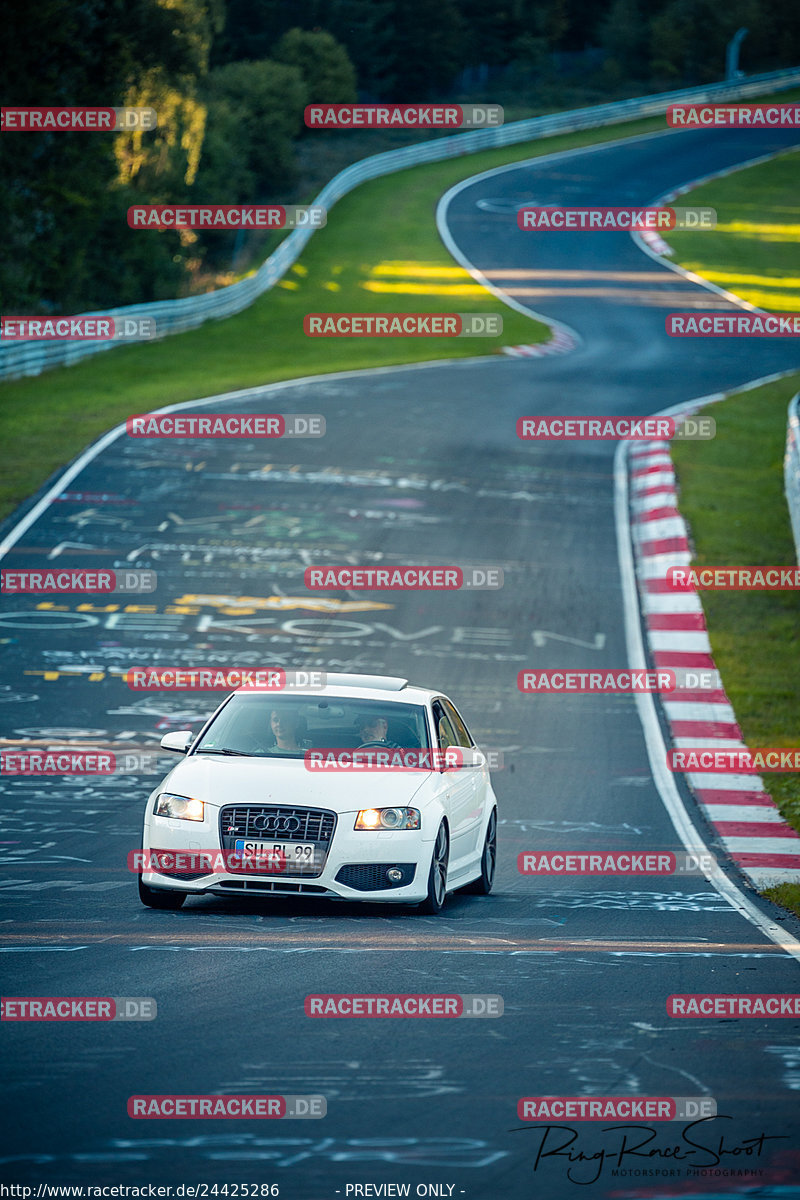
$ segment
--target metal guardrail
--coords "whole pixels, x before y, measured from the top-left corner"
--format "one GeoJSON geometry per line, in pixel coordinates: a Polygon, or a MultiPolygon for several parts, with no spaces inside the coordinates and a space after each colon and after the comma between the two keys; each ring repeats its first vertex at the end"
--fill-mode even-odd
{"type": "Polygon", "coordinates": [[[790,517],[798,562],[800,564],[800,392],[789,402],[784,470],[785,492],[790,517]]]}
{"type": "MultiPolygon", "coordinates": [[[[330,209],[338,200],[362,183],[409,167],[563,133],[604,126],[664,113],[669,105],[681,101],[701,103],[741,99],[781,91],[800,84],[800,67],[753,76],[742,80],[631,99],[524,120],[494,128],[447,136],[367,157],[341,171],[329,181],[312,203],[330,209]]],[[[159,302],[125,306],[80,316],[154,317],[159,337],[195,328],[208,320],[224,318],[239,313],[276,284],[299,257],[314,229],[294,229],[252,276],[206,294],[159,302]]],[[[86,357],[138,339],[120,341],[25,341],[0,343],[0,378],[10,379],[37,374],[55,366],[72,364],[86,357]]]]}

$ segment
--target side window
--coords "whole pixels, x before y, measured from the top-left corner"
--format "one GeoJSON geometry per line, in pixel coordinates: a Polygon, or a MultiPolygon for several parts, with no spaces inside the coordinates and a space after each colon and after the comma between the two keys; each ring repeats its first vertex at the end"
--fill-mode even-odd
{"type": "Polygon", "coordinates": [[[432,706],[434,720],[438,747],[442,750],[446,750],[450,746],[458,744],[455,732],[441,702],[435,701],[432,706]]]}
{"type": "Polygon", "coordinates": [[[472,747],[474,743],[463,721],[454,706],[446,700],[442,700],[441,705],[456,735],[456,744],[461,747],[468,748],[472,747]]]}

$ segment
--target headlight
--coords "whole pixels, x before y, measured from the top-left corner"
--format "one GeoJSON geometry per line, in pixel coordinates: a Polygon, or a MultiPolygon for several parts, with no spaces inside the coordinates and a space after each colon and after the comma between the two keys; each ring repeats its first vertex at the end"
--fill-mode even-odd
{"type": "Polygon", "coordinates": [[[398,830],[420,828],[420,815],[419,810],[413,808],[399,807],[361,810],[358,814],[355,822],[354,829],[372,831],[381,829],[398,830]]]}
{"type": "Polygon", "coordinates": [[[155,815],[177,819],[182,819],[194,821],[204,821],[204,803],[196,799],[162,792],[156,799],[155,815]]]}

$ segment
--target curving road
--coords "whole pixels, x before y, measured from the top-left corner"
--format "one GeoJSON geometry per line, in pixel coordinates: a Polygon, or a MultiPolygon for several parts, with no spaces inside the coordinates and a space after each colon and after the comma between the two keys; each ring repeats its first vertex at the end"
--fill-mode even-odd
{"type": "MultiPolygon", "coordinates": [[[[495,780],[502,816],[498,885],[492,899],[454,895],[440,919],[369,906],[192,900],[177,914],[142,909],[123,861],[139,837],[142,801],[158,776],[4,780],[0,814],[3,995],[154,996],[159,1018],[151,1023],[2,1025],[6,1077],[1,1176],[13,1183],[155,1184],[277,1182],[282,1197],[310,1199],[403,1193],[346,1190],[349,1185],[437,1186],[427,1194],[478,1198],[591,1196],[728,1195],[749,1182],[798,1196],[798,1020],[668,1020],[664,1000],[673,992],[797,992],[797,962],[702,879],[528,879],[515,870],[521,849],[674,849],[677,841],[654,784],[634,700],[624,696],[520,696],[515,677],[522,666],[625,666],[626,652],[613,506],[613,444],[521,444],[514,435],[517,416],[532,413],[644,413],[800,364],[791,342],[669,341],[662,329],[666,311],[727,305],[644,256],[626,235],[520,234],[510,213],[518,202],[644,204],[679,183],[791,144],[792,135],[726,131],[651,137],[509,168],[471,182],[451,199],[445,219],[455,250],[517,302],[572,326],[583,338],[576,353],[534,362],[494,358],[311,379],[214,400],[209,411],[324,413],[326,438],[267,445],[226,441],[146,443],[115,437],[79,462],[10,534],[3,567],[89,566],[154,568],[160,588],[135,604],[4,598],[0,626],[7,667],[0,728],[8,741],[70,742],[153,749],[166,729],[197,727],[212,704],[202,697],[136,696],[118,677],[130,665],[278,664],[398,674],[439,685],[460,703],[478,741],[505,753],[495,780]],[[519,1096],[618,1094],[714,1097],[723,1117],[696,1139],[721,1148],[719,1169],[763,1171],[755,1177],[692,1177],[670,1149],[677,1137],[665,1129],[621,1166],[594,1156],[621,1136],[583,1125],[573,1148],[587,1159],[537,1158],[543,1135],[517,1121],[519,1096]],[[308,562],[377,561],[494,563],[506,572],[501,592],[368,596],[375,608],[347,607],[366,597],[341,595],[335,613],[310,610],[301,575],[308,562]],[[308,991],[501,993],[506,1014],[497,1021],[313,1023],[302,1012],[308,991]],[[129,1094],[316,1091],[328,1097],[328,1116],[318,1122],[132,1122],[125,1113],[129,1094]]],[[[756,898],[756,906],[797,938],[800,926],[756,898]]]]}

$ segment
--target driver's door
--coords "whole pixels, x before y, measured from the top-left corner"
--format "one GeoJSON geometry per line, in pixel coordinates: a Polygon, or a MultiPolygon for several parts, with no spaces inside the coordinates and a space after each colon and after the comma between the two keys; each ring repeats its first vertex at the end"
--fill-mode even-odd
{"type": "MultiPolygon", "coordinates": [[[[450,827],[450,855],[448,873],[451,879],[466,869],[474,855],[474,845],[477,837],[475,816],[476,798],[476,781],[481,772],[468,767],[446,767],[446,756],[442,777],[446,787],[443,803],[448,816],[450,827]]],[[[443,757],[449,746],[459,746],[459,738],[442,700],[433,700],[432,710],[436,743],[443,757]]]]}

